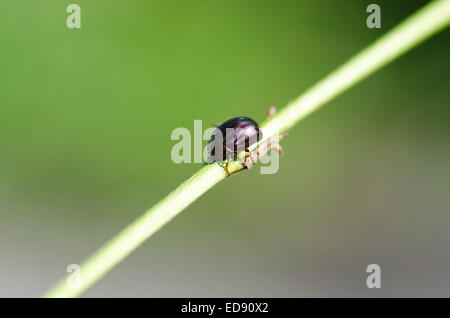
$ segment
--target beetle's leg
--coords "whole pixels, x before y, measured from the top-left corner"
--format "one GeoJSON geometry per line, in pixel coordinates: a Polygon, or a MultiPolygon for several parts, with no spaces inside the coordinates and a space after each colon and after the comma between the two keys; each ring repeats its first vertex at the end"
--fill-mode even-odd
{"type": "Polygon", "coordinates": [[[251,152],[247,148],[243,150],[244,158],[240,157],[242,156],[238,156],[237,155],[236,160],[244,167],[240,169],[232,172],[230,173],[228,169],[229,160],[228,158],[224,169],[226,170],[227,176],[229,176],[240,171],[244,169],[250,169],[252,165],[253,164],[249,165],[247,162],[246,158],[248,158],[251,154],[251,152]]]}
{"type": "Polygon", "coordinates": [[[252,154],[258,151],[257,149],[252,152],[250,152],[247,148],[246,151],[246,156],[243,163],[244,167],[249,170],[253,167],[254,163],[256,163],[256,161],[252,154]]]}
{"type": "Polygon", "coordinates": [[[271,106],[268,110],[266,116],[269,118],[273,116],[276,112],[276,108],[275,106],[271,106]]]}
{"type": "Polygon", "coordinates": [[[227,158],[225,166],[225,168],[227,176],[231,175],[230,174],[228,169],[229,161],[231,159],[227,158]]]}
{"type": "Polygon", "coordinates": [[[279,152],[279,154],[282,154],[282,150],[281,146],[277,143],[264,143],[257,149],[252,152],[245,160],[245,166],[247,169],[251,169],[254,164],[271,150],[275,150],[279,152]]]}
{"type": "Polygon", "coordinates": [[[246,169],[250,170],[253,166],[255,162],[253,161],[252,156],[248,156],[245,160],[245,161],[244,165],[246,169]]]}
{"type": "Polygon", "coordinates": [[[239,157],[237,158],[238,160],[244,167],[245,168],[249,170],[252,167],[253,163],[249,164],[247,161],[247,157],[248,159],[251,155],[251,153],[248,148],[245,148],[244,151],[244,158],[239,157]]]}
{"type": "Polygon", "coordinates": [[[280,140],[284,138],[287,134],[287,133],[275,137],[275,141],[270,138],[266,141],[264,142],[260,145],[252,152],[250,154],[245,160],[245,165],[247,169],[251,169],[252,166],[269,151],[272,150],[276,150],[281,155],[283,152],[282,148],[279,143],[280,140]]]}

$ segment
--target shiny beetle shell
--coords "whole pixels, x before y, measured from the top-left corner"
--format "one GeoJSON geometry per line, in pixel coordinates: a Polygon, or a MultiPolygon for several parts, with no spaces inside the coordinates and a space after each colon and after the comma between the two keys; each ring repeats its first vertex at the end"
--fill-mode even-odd
{"type": "Polygon", "coordinates": [[[214,158],[214,161],[232,160],[240,151],[247,151],[250,146],[262,139],[262,132],[255,121],[247,117],[236,117],[228,120],[219,126],[217,128],[210,140],[208,146],[209,154],[211,158],[214,158]],[[219,153],[216,157],[215,150],[222,146],[222,157],[219,153]],[[215,137],[220,133],[221,133],[222,138],[215,137]]]}

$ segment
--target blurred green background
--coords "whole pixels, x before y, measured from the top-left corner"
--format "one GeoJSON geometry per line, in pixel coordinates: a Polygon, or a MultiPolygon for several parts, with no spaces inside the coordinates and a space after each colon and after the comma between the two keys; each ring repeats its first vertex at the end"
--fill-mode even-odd
{"type": "MultiPolygon", "coordinates": [[[[86,257],[199,168],[200,164],[174,164],[170,158],[172,129],[179,127],[193,128],[194,119],[203,119],[204,126],[242,115],[262,121],[269,105],[283,106],[428,1],[376,1],[381,7],[382,29],[366,28],[366,6],[374,1],[239,1],[147,1],[143,0],[51,1],[1,0],[0,5],[0,267],[0,297],[39,296],[64,275],[68,263],[80,264],[86,257]],[[81,5],[82,29],[66,28],[66,7],[72,2],[81,5]]],[[[277,175],[259,175],[259,168],[228,178],[194,203],[85,294],[91,297],[249,296],[288,297],[315,296],[450,296],[450,107],[450,33],[447,29],[342,95],[297,125],[283,142],[285,152],[277,175]],[[366,266],[374,262],[382,266],[382,288],[376,291],[366,288],[366,266]]]]}

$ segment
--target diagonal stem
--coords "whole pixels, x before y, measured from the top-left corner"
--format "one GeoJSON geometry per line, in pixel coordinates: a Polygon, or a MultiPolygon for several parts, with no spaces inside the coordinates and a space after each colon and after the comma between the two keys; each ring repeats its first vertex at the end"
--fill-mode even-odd
{"type": "MultiPolygon", "coordinates": [[[[374,72],[408,51],[439,31],[447,27],[450,22],[450,0],[435,0],[418,11],[351,59],[285,107],[276,115],[262,125],[265,139],[275,136],[287,130],[329,101],[374,72]]],[[[81,285],[78,289],[69,288],[64,278],[45,295],[45,297],[75,297],[80,295],[99,280],[153,234],[203,194],[226,177],[224,170],[215,164],[205,166],[184,182],[158,203],[143,214],[115,236],[92,255],[81,265],[81,285]]],[[[242,165],[236,161],[229,165],[229,171],[232,173],[242,169],[242,165]]]]}

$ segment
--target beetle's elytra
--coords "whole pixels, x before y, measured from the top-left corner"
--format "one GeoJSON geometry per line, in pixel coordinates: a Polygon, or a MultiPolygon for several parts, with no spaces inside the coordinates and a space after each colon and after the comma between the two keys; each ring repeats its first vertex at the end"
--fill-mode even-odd
{"type": "Polygon", "coordinates": [[[262,132],[259,128],[258,124],[254,120],[247,117],[235,117],[218,126],[216,131],[211,138],[210,143],[210,156],[215,158],[215,161],[230,160],[232,160],[239,151],[247,151],[250,146],[262,139],[262,132]],[[215,152],[218,147],[222,147],[222,156],[218,155],[218,159],[215,152]],[[221,137],[222,138],[215,138],[219,132],[221,137]]]}

